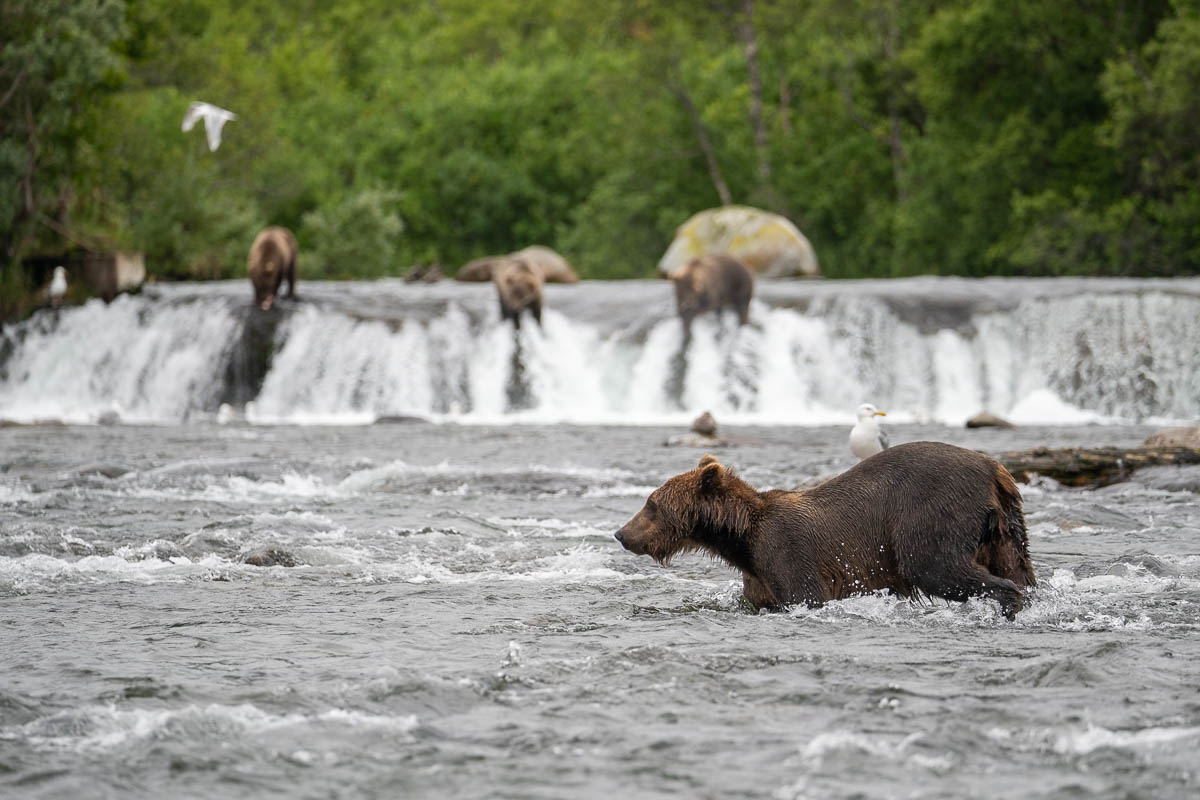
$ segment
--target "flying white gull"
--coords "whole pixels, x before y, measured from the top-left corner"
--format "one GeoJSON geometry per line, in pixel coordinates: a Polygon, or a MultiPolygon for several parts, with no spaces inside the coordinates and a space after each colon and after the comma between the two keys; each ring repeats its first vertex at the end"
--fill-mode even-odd
{"type": "Polygon", "coordinates": [[[189,107],[182,124],[182,130],[186,132],[191,130],[199,119],[204,119],[206,136],[210,151],[215,151],[220,146],[221,138],[221,130],[225,122],[236,119],[237,115],[227,110],[202,101],[193,101],[189,107]]]}
{"type": "Polygon", "coordinates": [[[863,404],[857,408],[857,423],[852,430],[849,437],[850,450],[861,460],[880,452],[888,447],[888,438],[877,423],[875,416],[886,416],[885,412],[880,411],[871,404],[863,404]]]}

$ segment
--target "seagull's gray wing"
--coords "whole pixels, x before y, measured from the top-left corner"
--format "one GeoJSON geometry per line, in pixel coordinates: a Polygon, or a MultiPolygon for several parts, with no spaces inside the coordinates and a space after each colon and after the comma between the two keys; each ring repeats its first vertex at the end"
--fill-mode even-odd
{"type": "Polygon", "coordinates": [[[881,449],[887,449],[889,446],[889,440],[887,434],[882,428],[878,428],[878,434],[877,439],[881,449]]]}

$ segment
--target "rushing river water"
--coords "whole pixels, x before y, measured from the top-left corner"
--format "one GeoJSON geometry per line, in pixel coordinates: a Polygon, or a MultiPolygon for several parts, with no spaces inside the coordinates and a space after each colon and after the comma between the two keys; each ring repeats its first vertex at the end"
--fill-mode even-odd
{"type": "MultiPolygon", "coordinates": [[[[188,424],[0,428],[0,795],[7,797],[580,797],[593,798],[1112,797],[1195,798],[1200,792],[1200,509],[1200,470],[1143,470],[1132,481],[1093,491],[1061,489],[1046,481],[1022,487],[1039,587],[1013,623],[991,601],[915,603],[880,594],[782,613],[751,614],[738,601],[740,583],[731,569],[695,554],[666,569],[624,551],[611,536],[663,479],[693,466],[703,451],[662,445],[678,428],[635,426],[412,424],[306,427],[188,424]],[[243,559],[268,547],[295,566],[250,566],[243,559]]],[[[734,426],[719,456],[757,487],[785,487],[850,466],[845,427],[734,426]]],[[[939,439],[991,451],[1038,445],[1138,444],[1152,427],[1111,425],[978,431],[914,424],[891,426],[892,441],[939,439]]]]}

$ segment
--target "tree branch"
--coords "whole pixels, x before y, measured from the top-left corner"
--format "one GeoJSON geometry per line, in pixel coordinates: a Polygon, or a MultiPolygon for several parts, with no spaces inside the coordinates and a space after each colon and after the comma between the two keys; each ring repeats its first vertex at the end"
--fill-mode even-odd
{"type": "Polygon", "coordinates": [[[705,158],[712,181],[722,205],[732,205],[731,194],[721,172],[718,160],[702,118],[694,102],[683,81],[681,70],[677,61],[673,70],[675,74],[670,81],[670,89],[687,111],[692,122],[702,152],[705,158]]]}
{"type": "Polygon", "coordinates": [[[751,99],[750,106],[750,118],[758,160],[759,176],[764,185],[769,183],[771,172],[768,149],[767,133],[763,120],[763,89],[758,60],[758,44],[756,31],[754,25],[754,0],[742,0],[742,9],[744,18],[737,27],[738,33],[745,55],[751,99]]]}
{"type": "Polygon", "coordinates": [[[26,70],[22,69],[17,75],[9,89],[1,99],[0,97],[0,110],[6,105],[16,92],[20,85],[26,74],[26,70]]]}

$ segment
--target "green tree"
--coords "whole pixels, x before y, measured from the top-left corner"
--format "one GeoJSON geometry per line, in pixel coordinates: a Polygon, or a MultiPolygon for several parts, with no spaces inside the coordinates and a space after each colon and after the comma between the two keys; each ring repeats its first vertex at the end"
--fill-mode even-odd
{"type": "Polygon", "coordinates": [[[71,235],[69,215],[73,201],[77,150],[94,131],[100,106],[96,99],[120,85],[120,63],[110,48],[122,32],[123,8],[117,0],[90,0],[82,3],[69,0],[11,0],[0,5],[0,26],[5,39],[0,51],[0,202],[0,255],[7,270],[38,237],[71,235]]]}

